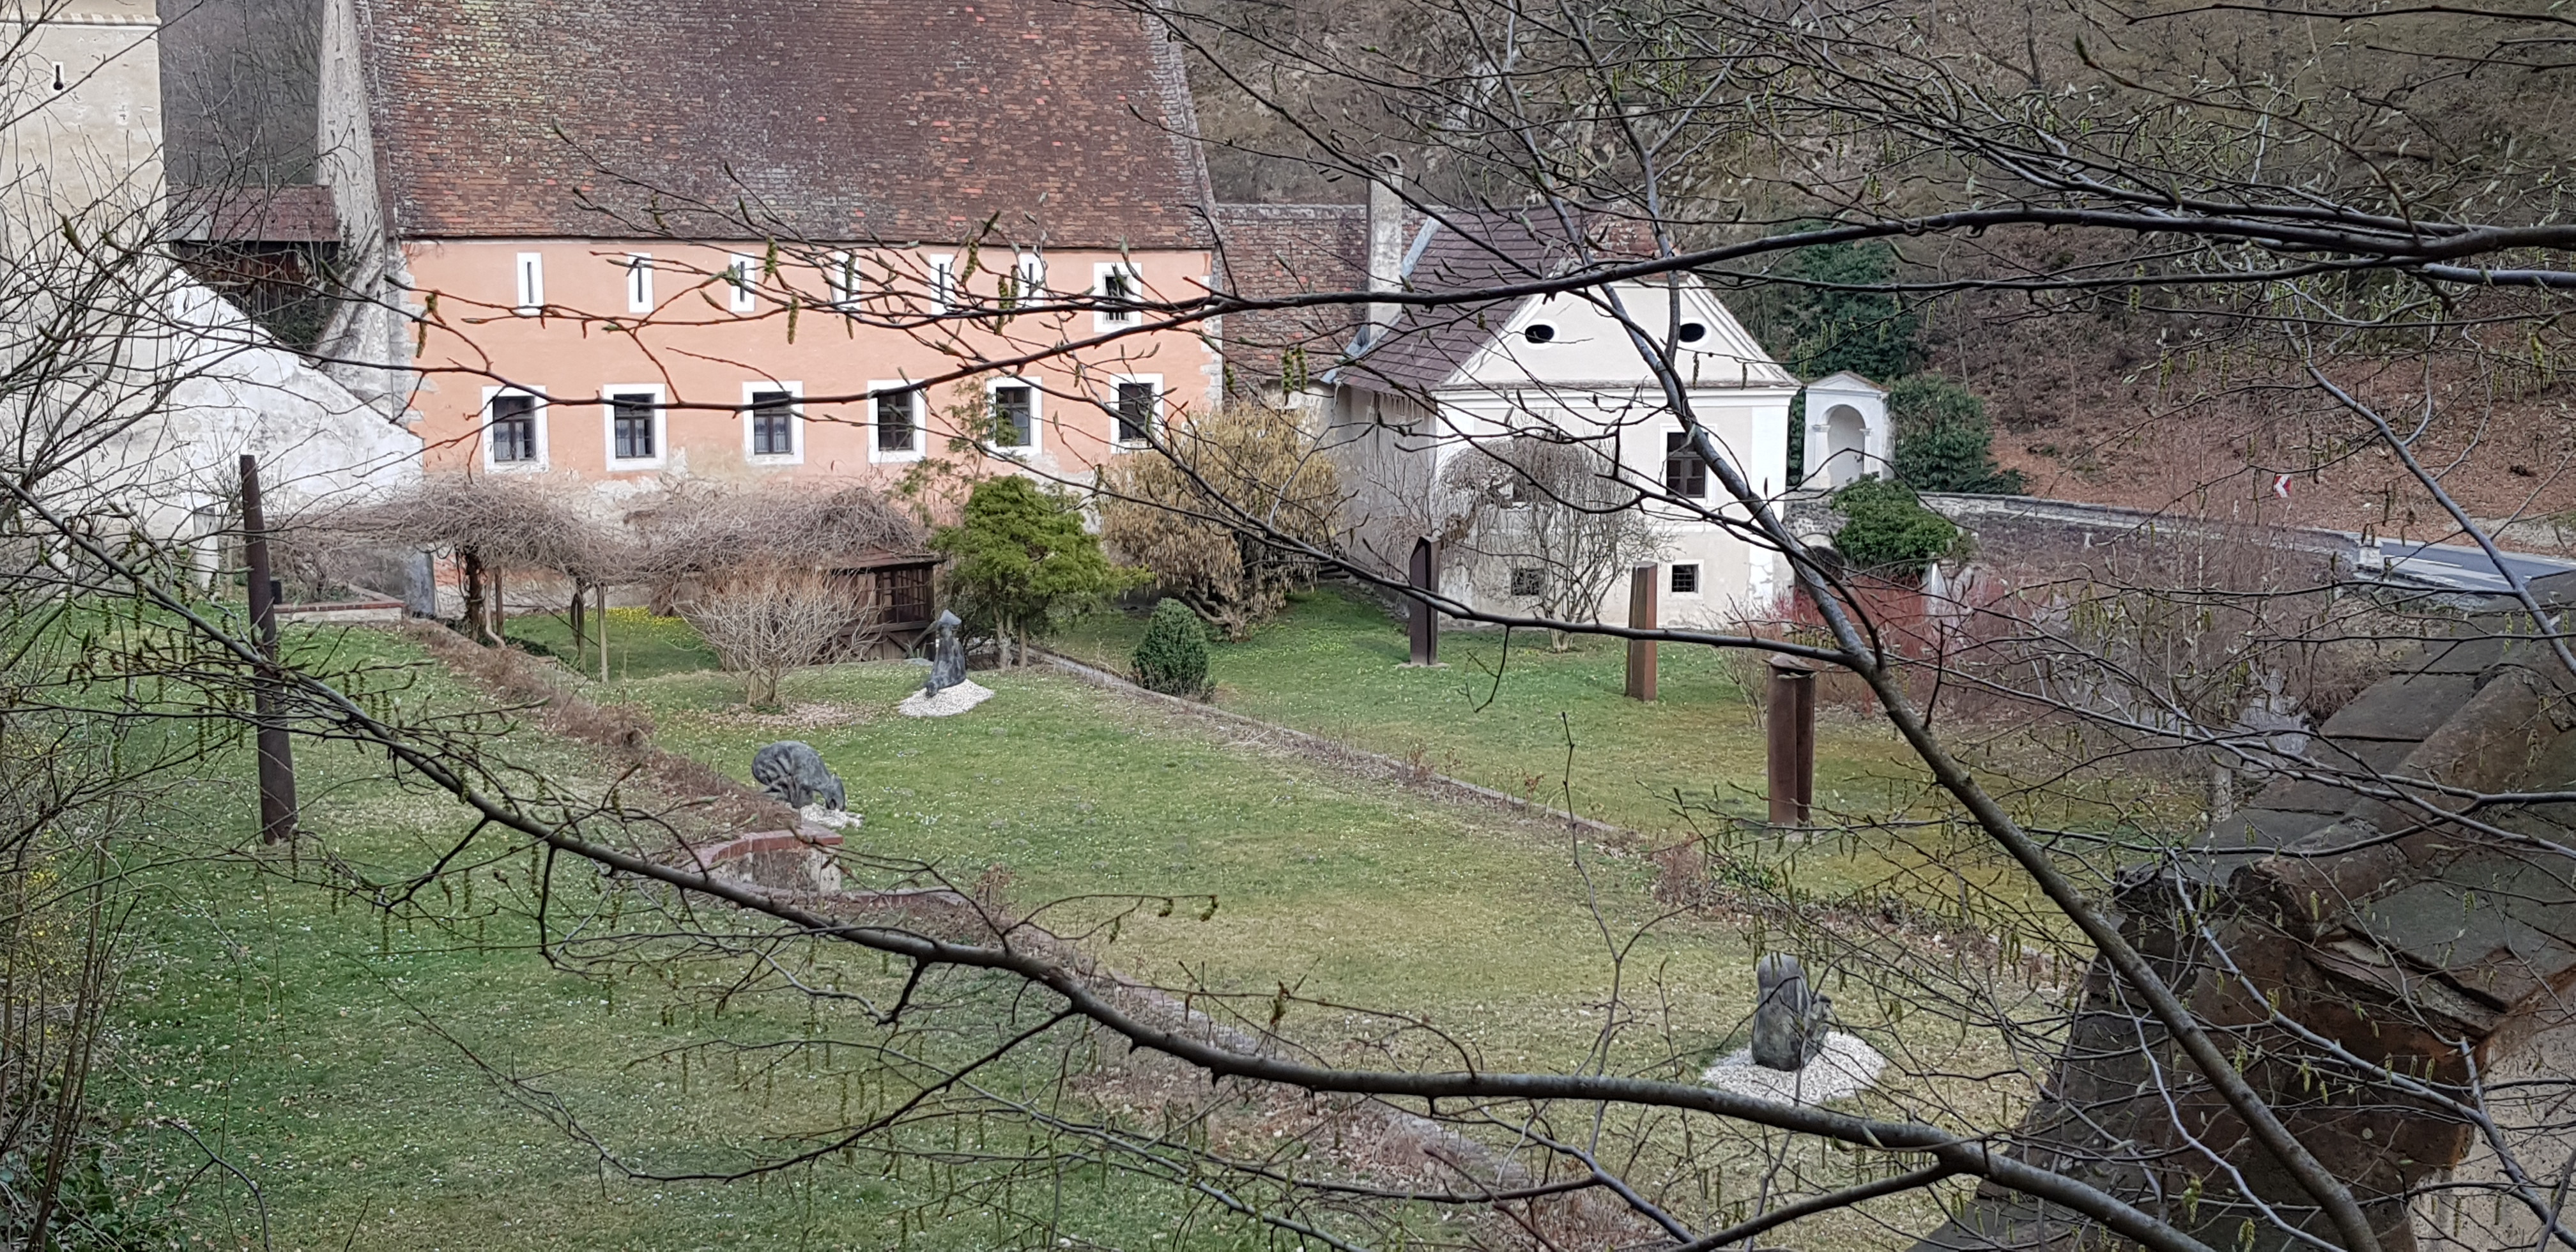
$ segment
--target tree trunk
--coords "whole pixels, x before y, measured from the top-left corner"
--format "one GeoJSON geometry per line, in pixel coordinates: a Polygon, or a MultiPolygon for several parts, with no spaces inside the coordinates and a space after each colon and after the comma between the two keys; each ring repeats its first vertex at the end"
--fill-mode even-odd
{"type": "Polygon", "coordinates": [[[567,616],[572,636],[572,653],[576,661],[582,656],[587,644],[585,613],[585,588],[580,580],[576,579],[573,584],[571,600],[567,616]]]}
{"type": "Polygon", "coordinates": [[[462,588],[464,597],[463,618],[469,637],[481,637],[486,627],[483,584],[483,570],[478,551],[470,547],[460,550],[462,588]]]}
{"type": "Polygon", "coordinates": [[[599,662],[600,681],[604,684],[610,680],[610,665],[609,658],[607,589],[604,582],[595,587],[596,609],[596,633],[599,662]]]}

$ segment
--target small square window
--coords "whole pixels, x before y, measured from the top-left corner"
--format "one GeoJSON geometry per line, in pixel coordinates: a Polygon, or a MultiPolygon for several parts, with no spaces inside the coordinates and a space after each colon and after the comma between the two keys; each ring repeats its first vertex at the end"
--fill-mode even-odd
{"type": "Polygon", "coordinates": [[[494,463],[533,463],[538,459],[536,417],[536,400],[533,396],[523,395],[497,395],[491,400],[489,423],[490,457],[494,463]]]}
{"type": "Polygon", "coordinates": [[[1664,479],[1667,490],[1672,495],[1689,499],[1703,499],[1708,493],[1708,467],[1691,447],[1687,432],[1668,432],[1665,439],[1664,479]]]}
{"type": "Polygon", "coordinates": [[[729,312],[748,313],[756,310],[756,284],[755,269],[758,259],[745,255],[735,255],[731,260],[725,274],[729,312]]]}
{"type": "Polygon", "coordinates": [[[1510,595],[1517,597],[1535,597],[1541,595],[1544,589],[1544,571],[1537,567],[1515,567],[1510,574],[1510,595]]]}
{"type": "Polygon", "coordinates": [[[793,456],[796,450],[794,444],[794,395],[786,391],[754,391],[749,400],[751,421],[752,451],[756,456],[793,456]]]}
{"type": "Polygon", "coordinates": [[[997,447],[1024,448],[1034,446],[1035,438],[1034,422],[1035,404],[1034,388],[1026,385],[1015,384],[995,387],[992,392],[993,441],[997,447]]]}
{"type": "Polygon", "coordinates": [[[1149,441],[1159,407],[1159,386],[1151,381],[1125,381],[1117,384],[1116,401],[1116,439],[1122,443],[1144,443],[1149,441]]]}
{"type": "Polygon", "coordinates": [[[614,458],[622,460],[652,459],[657,455],[656,420],[658,397],[651,393],[618,393],[610,396],[614,458]]]}
{"type": "Polygon", "coordinates": [[[878,395],[875,401],[876,447],[880,453],[910,453],[919,451],[919,437],[915,415],[918,393],[912,390],[878,395]]]}
{"type": "Polygon", "coordinates": [[[1678,595],[1697,595],[1700,589],[1700,564],[1675,564],[1670,567],[1669,584],[1671,593],[1678,595]]]}

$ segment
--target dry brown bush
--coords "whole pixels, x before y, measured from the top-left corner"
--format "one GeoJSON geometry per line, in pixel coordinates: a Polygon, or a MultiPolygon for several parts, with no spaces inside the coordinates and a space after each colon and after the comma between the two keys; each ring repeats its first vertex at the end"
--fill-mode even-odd
{"type": "Polygon", "coordinates": [[[1103,469],[1100,512],[1102,540],[1124,561],[1150,570],[1165,593],[1187,604],[1231,639],[1239,640],[1282,607],[1288,590],[1312,578],[1316,563],[1290,549],[1244,536],[1244,522],[1270,526],[1285,538],[1320,547],[1330,543],[1339,523],[1342,493],[1335,466],[1290,412],[1241,404],[1164,432],[1160,448],[1123,457],[1103,469]]]}
{"type": "Polygon", "coordinates": [[[777,562],[735,570],[703,583],[697,594],[680,606],[681,613],[716,651],[725,669],[746,675],[746,701],[758,707],[777,704],[779,683],[793,670],[822,661],[852,633],[866,634],[876,614],[851,581],[808,566],[777,562]]]}

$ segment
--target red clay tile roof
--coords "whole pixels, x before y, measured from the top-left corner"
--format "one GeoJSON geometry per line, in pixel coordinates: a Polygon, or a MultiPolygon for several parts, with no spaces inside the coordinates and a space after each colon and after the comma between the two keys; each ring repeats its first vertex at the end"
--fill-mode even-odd
{"type": "Polygon", "coordinates": [[[1161,34],[1129,10],[1057,0],[360,0],[373,124],[391,222],[406,237],[753,237],[774,233],[815,240],[963,242],[988,219],[1013,243],[1064,246],[1204,247],[1207,180],[1181,64],[1161,34]],[[728,225],[738,203],[771,225],[761,232],[728,225]]]}
{"type": "MultiPolygon", "coordinates": [[[[1248,297],[1275,297],[1321,292],[1365,290],[1367,283],[1367,223],[1365,206],[1220,204],[1215,213],[1221,273],[1230,291],[1248,297]]],[[[1221,333],[1229,375],[1237,388],[1259,388],[1278,381],[1291,354],[1301,355],[1309,378],[1334,365],[1365,315],[1365,304],[1232,313],[1225,317],[1221,333]]]]}

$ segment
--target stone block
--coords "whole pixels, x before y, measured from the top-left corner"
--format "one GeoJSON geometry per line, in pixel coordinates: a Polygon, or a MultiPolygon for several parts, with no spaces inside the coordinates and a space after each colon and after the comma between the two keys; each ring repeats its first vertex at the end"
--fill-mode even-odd
{"type": "Polygon", "coordinates": [[[2325,722],[2319,733],[2341,739],[2420,740],[2433,732],[2476,693],[2478,683],[2473,675],[2421,673],[2395,676],[2370,687],[2325,722]]]}

